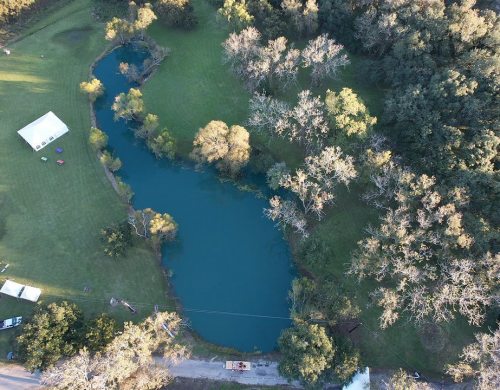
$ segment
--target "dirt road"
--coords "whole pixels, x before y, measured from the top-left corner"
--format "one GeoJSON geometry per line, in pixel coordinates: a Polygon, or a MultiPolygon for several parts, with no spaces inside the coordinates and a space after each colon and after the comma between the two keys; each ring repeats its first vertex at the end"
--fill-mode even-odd
{"type": "Polygon", "coordinates": [[[0,367],[0,390],[31,390],[40,388],[39,379],[39,375],[33,374],[25,370],[22,366],[18,365],[10,364],[2,364],[0,367]]]}

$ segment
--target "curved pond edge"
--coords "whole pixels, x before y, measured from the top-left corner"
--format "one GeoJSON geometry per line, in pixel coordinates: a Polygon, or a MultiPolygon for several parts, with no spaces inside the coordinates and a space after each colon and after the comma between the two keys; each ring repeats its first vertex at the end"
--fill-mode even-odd
{"type": "MultiPolygon", "coordinates": [[[[280,355],[278,351],[272,351],[263,353],[259,351],[244,352],[228,347],[212,343],[207,341],[193,329],[185,328],[183,341],[192,347],[194,356],[202,357],[213,356],[213,355],[231,357],[258,357],[262,359],[273,359],[280,355]]],[[[174,293],[172,284],[170,278],[170,271],[162,262],[162,254],[161,247],[158,251],[148,247],[154,254],[158,262],[160,269],[164,276],[166,294],[173,303],[176,311],[182,314],[183,306],[179,297],[174,293]]],[[[131,214],[134,210],[130,200],[124,199],[119,189],[117,178],[121,180],[120,176],[110,170],[105,165],[101,164],[106,176],[112,187],[119,197],[120,201],[127,206],[127,213],[131,214]]],[[[90,66],[88,75],[89,79],[94,77],[94,70],[99,61],[114,51],[126,45],[119,44],[117,45],[108,45],[95,59],[90,66]]],[[[217,177],[221,183],[230,181],[239,191],[254,192],[256,197],[262,196],[261,190],[256,190],[246,183],[235,180],[217,177]]],[[[91,123],[91,127],[98,127],[94,103],[89,98],[89,108],[91,123]]],[[[154,75],[158,67],[157,65],[146,77],[139,82],[137,87],[140,89],[150,77],[154,75]]],[[[284,238],[294,253],[292,242],[289,236],[285,234],[284,238]]],[[[179,163],[186,162],[184,159],[178,157],[172,161],[179,163]]],[[[103,152],[98,150],[95,156],[99,159],[103,152]]],[[[292,253],[291,262],[295,267],[296,264],[292,253]]],[[[150,48],[146,44],[146,49],[150,48]]]]}

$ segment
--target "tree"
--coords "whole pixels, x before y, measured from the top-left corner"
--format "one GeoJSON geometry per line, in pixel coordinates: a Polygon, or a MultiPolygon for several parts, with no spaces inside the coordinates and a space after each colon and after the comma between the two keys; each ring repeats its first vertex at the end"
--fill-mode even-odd
{"type": "Polygon", "coordinates": [[[89,137],[89,142],[92,148],[96,151],[100,151],[107,147],[108,140],[108,136],[104,132],[97,128],[93,127],[90,128],[89,137]]]}
{"type": "Polygon", "coordinates": [[[157,136],[149,138],[147,141],[148,146],[157,158],[163,158],[174,159],[176,152],[176,144],[175,140],[166,127],[162,130],[161,130],[157,136]]]}
{"type": "Polygon", "coordinates": [[[155,211],[150,208],[147,208],[143,210],[136,210],[129,216],[128,221],[129,224],[137,235],[151,241],[152,244],[157,250],[164,241],[174,239],[178,229],[178,225],[170,215],[166,213],[162,214],[155,211]]]}
{"type": "Polygon", "coordinates": [[[476,342],[465,347],[461,355],[461,360],[457,363],[452,365],[448,365],[446,369],[447,373],[452,376],[456,382],[461,382],[466,378],[474,378],[476,383],[475,388],[479,390],[486,390],[500,388],[500,329],[497,328],[494,332],[488,333],[480,333],[475,335],[476,342]]]}
{"type": "Polygon", "coordinates": [[[333,127],[339,130],[348,137],[354,136],[361,137],[366,137],[370,132],[372,128],[377,122],[377,118],[370,116],[367,108],[361,99],[349,88],[343,88],[338,94],[327,89],[325,100],[325,105],[329,115],[333,127]]]}
{"type": "Polygon", "coordinates": [[[109,151],[105,150],[101,155],[100,158],[100,162],[108,169],[112,172],[115,172],[119,170],[122,166],[121,160],[117,157],[115,158],[111,155],[109,151]]]}
{"type": "Polygon", "coordinates": [[[233,74],[245,81],[246,85],[249,90],[256,90],[264,87],[273,90],[278,88],[283,89],[296,83],[300,58],[300,51],[291,47],[287,47],[287,39],[283,37],[279,37],[273,40],[269,40],[267,46],[263,47],[260,42],[261,38],[261,34],[252,26],[241,31],[239,34],[235,33],[230,34],[229,38],[223,43],[224,51],[224,61],[230,63],[233,74]]]}
{"type": "Polygon", "coordinates": [[[190,0],[157,0],[155,4],[155,9],[158,15],[159,20],[167,25],[177,27],[188,29],[191,29],[197,25],[198,21],[191,3],[190,0]]]}
{"type": "Polygon", "coordinates": [[[249,159],[250,155],[249,133],[246,129],[240,126],[236,125],[229,127],[222,121],[211,121],[205,127],[200,129],[196,135],[193,142],[194,147],[191,156],[195,161],[202,163],[216,163],[217,168],[233,177],[237,175],[242,167],[246,165],[249,159]]]}
{"type": "Polygon", "coordinates": [[[59,304],[52,303],[45,307],[38,306],[32,318],[27,321],[23,326],[21,335],[17,337],[19,355],[28,370],[33,371],[39,369],[43,370],[53,365],[63,356],[67,357],[75,354],[81,345],[83,322],[83,315],[80,309],[74,304],[64,301],[59,304]]]}
{"type": "Polygon", "coordinates": [[[133,27],[136,34],[139,34],[140,38],[143,39],[145,31],[157,18],[154,12],[150,3],[145,3],[143,6],[137,9],[136,17],[133,23],[133,27]]]}
{"type": "Polygon", "coordinates": [[[134,134],[138,137],[147,140],[155,136],[157,130],[159,126],[159,117],[154,114],[149,113],[145,115],[140,126],[136,130],[135,128],[134,134]]]}
{"type": "Polygon", "coordinates": [[[275,135],[288,138],[289,141],[296,142],[305,147],[307,152],[318,152],[322,148],[329,133],[329,128],[325,118],[325,108],[324,104],[319,97],[313,97],[311,91],[305,90],[298,93],[298,102],[292,109],[284,102],[255,93],[250,102],[250,113],[249,124],[253,127],[258,130],[264,129],[270,131],[271,135],[275,135]]]}
{"type": "Polygon", "coordinates": [[[129,204],[134,194],[130,186],[121,179],[121,177],[115,175],[116,190],[123,201],[129,204]]]}
{"type": "Polygon", "coordinates": [[[115,320],[110,317],[106,314],[102,314],[87,323],[85,328],[85,344],[91,352],[99,351],[105,348],[112,340],[116,336],[117,332],[117,325],[115,320]]]}
{"type": "Polygon", "coordinates": [[[129,3],[129,14],[128,18],[121,18],[113,17],[106,25],[105,36],[106,40],[112,41],[116,41],[121,45],[125,44],[137,36],[143,40],[145,31],[153,21],[157,19],[152,9],[151,4],[147,3],[138,8],[135,2],[131,1],[129,3]]]}
{"type": "Polygon", "coordinates": [[[316,0],[306,0],[303,11],[303,16],[304,22],[303,22],[306,34],[311,35],[315,33],[318,28],[318,14],[319,8],[316,0]]]}
{"type": "Polygon", "coordinates": [[[307,222],[305,216],[298,208],[295,202],[288,200],[284,200],[279,196],[274,196],[269,200],[270,208],[264,209],[264,215],[276,223],[284,229],[289,226],[293,228],[296,233],[302,236],[302,238],[306,238],[310,235],[307,230],[307,222]]]}
{"type": "Polygon", "coordinates": [[[277,190],[280,186],[284,176],[289,175],[290,171],[287,166],[285,162],[279,162],[281,163],[276,163],[267,171],[266,176],[266,181],[269,187],[273,190],[277,190]]]}
{"type": "Polygon", "coordinates": [[[343,67],[349,64],[349,60],[346,54],[341,54],[343,46],[335,43],[334,39],[329,39],[327,34],[323,34],[309,41],[307,46],[302,52],[303,67],[307,68],[311,68],[312,85],[319,85],[323,80],[336,77],[337,74],[340,67],[343,67]]]}
{"type": "Polygon", "coordinates": [[[323,374],[332,366],[333,359],[335,355],[335,348],[332,340],[326,333],[324,328],[316,324],[313,325],[298,321],[296,321],[293,328],[289,328],[282,332],[278,342],[282,358],[278,367],[280,374],[289,379],[295,379],[306,383],[313,384],[318,382],[323,374]]]}
{"type": "Polygon", "coordinates": [[[58,390],[104,390],[105,386],[94,373],[97,371],[100,363],[98,359],[92,358],[87,348],[83,347],[77,354],[71,358],[67,359],[59,365],[52,367],[44,372],[41,379],[41,383],[51,389],[58,390]]]}
{"type": "Polygon", "coordinates": [[[361,278],[372,277],[384,286],[374,291],[373,295],[383,310],[380,320],[381,327],[385,328],[393,324],[404,311],[413,321],[420,322],[429,317],[437,322],[451,320],[457,311],[467,318],[472,325],[482,324],[485,309],[495,303],[500,279],[500,257],[488,253],[482,254],[464,225],[462,210],[469,203],[466,194],[459,188],[444,194],[436,184],[436,179],[425,175],[418,176],[407,171],[396,171],[391,180],[398,180],[396,185],[383,185],[396,190],[382,205],[387,209],[379,227],[367,229],[369,237],[359,242],[359,248],[354,254],[350,272],[361,278]]]}
{"type": "Polygon", "coordinates": [[[91,102],[95,102],[97,98],[103,95],[104,91],[104,87],[101,81],[94,77],[89,82],[85,82],[85,81],[80,83],[80,90],[85,93],[87,93],[91,102]]]}
{"type": "Polygon", "coordinates": [[[130,64],[125,62],[121,62],[119,65],[119,69],[120,73],[126,77],[129,82],[133,82],[137,83],[140,81],[141,77],[141,72],[140,72],[138,67],[134,64],[130,64]]]}
{"type": "Polygon", "coordinates": [[[425,383],[421,382],[418,382],[401,369],[393,374],[388,383],[385,383],[387,390],[431,390],[431,387],[425,383]]]}
{"type": "Polygon", "coordinates": [[[222,45],[224,49],[224,62],[230,64],[232,72],[238,77],[245,78],[246,76],[248,64],[256,58],[260,50],[260,44],[261,34],[255,27],[249,27],[242,30],[240,33],[232,32],[222,45]]]}
{"type": "Polygon", "coordinates": [[[161,353],[162,357],[168,360],[170,364],[175,364],[187,357],[189,353],[185,347],[176,343],[175,339],[169,336],[179,333],[180,319],[175,313],[162,312],[148,318],[139,324],[125,323],[123,332],[116,336],[102,352],[91,355],[86,349],[82,349],[78,355],[71,358],[45,372],[42,377],[42,384],[58,390],[66,390],[70,389],[83,390],[154,390],[159,389],[166,385],[170,379],[167,367],[158,365],[153,357],[153,353],[161,353]],[[170,332],[164,331],[166,327],[170,332]]]}
{"type": "Polygon", "coordinates": [[[235,30],[241,30],[251,25],[254,20],[254,18],[248,11],[246,0],[224,0],[223,6],[218,10],[218,14],[227,20],[231,27],[235,30]]]}
{"type": "Polygon", "coordinates": [[[293,175],[287,174],[282,177],[279,183],[281,187],[288,189],[296,195],[301,203],[302,208],[305,214],[313,212],[320,220],[323,214],[324,207],[333,202],[336,182],[341,182],[347,186],[357,175],[351,156],[344,156],[339,147],[327,147],[318,156],[310,156],[306,158],[304,168],[297,169],[293,175]]]}
{"type": "Polygon", "coordinates": [[[140,90],[135,88],[131,88],[127,94],[121,93],[115,97],[115,100],[112,106],[113,111],[116,111],[114,116],[115,120],[122,118],[126,120],[136,120],[141,119],[144,111],[144,103],[142,99],[142,94],[140,90]]]}
{"type": "Polygon", "coordinates": [[[130,229],[127,223],[122,223],[118,225],[113,225],[105,228],[101,230],[101,240],[104,245],[104,253],[111,257],[117,258],[122,256],[125,254],[126,250],[131,243],[130,229]]]}

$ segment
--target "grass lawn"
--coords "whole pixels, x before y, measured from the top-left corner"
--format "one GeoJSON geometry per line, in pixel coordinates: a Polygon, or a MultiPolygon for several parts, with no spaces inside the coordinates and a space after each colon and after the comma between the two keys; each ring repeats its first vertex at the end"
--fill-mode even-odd
{"type": "MultiPolygon", "coordinates": [[[[219,119],[231,124],[244,124],[247,118],[249,93],[243,89],[241,83],[232,76],[226,66],[222,66],[222,44],[229,32],[216,21],[214,8],[205,1],[193,0],[195,11],[199,19],[199,26],[193,32],[165,28],[157,22],[148,32],[161,44],[171,49],[170,55],[143,88],[145,102],[148,111],[159,115],[162,126],[166,126],[177,139],[181,156],[185,158],[192,148],[192,140],[197,130],[211,120],[219,119]]],[[[456,321],[440,328],[418,329],[402,321],[387,331],[381,331],[378,326],[379,310],[370,303],[368,294],[376,287],[370,282],[359,283],[355,280],[345,276],[351,253],[364,234],[364,229],[369,223],[376,224],[378,215],[359,199],[363,189],[353,185],[350,190],[340,190],[335,205],[314,231],[332,250],[330,261],[325,264],[314,264],[307,269],[314,275],[322,277],[330,275],[343,283],[362,310],[361,319],[363,323],[354,338],[361,350],[365,364],[377,367],[404,367],[439,375],[445,362],[455,358],[463,345],[471,340],[471,330],[464,322],[456,321]],[[440,343],[434,339],[445,340],[440,343]]],[[[324,96],[326,89],[339,90],[344,87],[350,87],[363,98],[373,115],[381,115],[383,91],[368,86],[360,66],[361,58],[351,55],[351,64],[342,73],[340,79],[326,83],[322,88],[313,89],[314,94],[324,96]]],[[[302,162],[303,156],[299,149],[284,141],[274,141],[270,144],[274,156],[294,167],[302,162]]],[[[302,72],[299,86],[283,97],[292,100],[298,91],[309,87],[307,79],[302,72]]],[[[298,46],[304,46],[304,42],[299,42],[298,46]]],[[[262,137],[259,142],[266,142],[262,137]]]]}
{"type": "MultiPolygon", "coordinates": [[[[41,288],[41,304],[65,298],[79,304],[88,316],[108,311],[119,321],[143,318],[151,312],[154,304],[167,304],[165,280],[157,260],[150,249],[139,245],[130,250],[126,257],[116,260],[104,256],[99,239],[99,231],[103,226],[126,219],[126,208],[112,189],[94,153],[87,145],[87,131],[90,126],[88,99],[79,92],[78,83],[87,78],[89,66],[105,46],[102,26],[93,21],[90,14],[91,4],[89,0],[77,0],[42,18],[26,32],[24,38],[9,46],[13,53],[9,56],[0,56],[0,247],[0,261],[11,264],[6,272],[0,275],[1,282],[7,278],[41,288]],[[17,135],[16,131],[49,110],[53,111],[71,128],[69,133],[41,151],[35,152],[17,135]],[[137,306],[140,314],[133,316],[123,307],[111,308],[108,302],[111,297],[123,298],[137,306]],[[64,166],[56,166],[55,146],[63,147],[64,166]],[[47,156],[49,160],[46,164],[40,161],[40,156],[47,156]],[[91,287],[91,292],[83,293],[84,286],[91,287]]],[[[0,300],[0,318],[31,314],[34,304],[4,296],[0,300]]],[[[13,337],[13,330],[0,333],[0,358],[4,358],[13,337]]]]}

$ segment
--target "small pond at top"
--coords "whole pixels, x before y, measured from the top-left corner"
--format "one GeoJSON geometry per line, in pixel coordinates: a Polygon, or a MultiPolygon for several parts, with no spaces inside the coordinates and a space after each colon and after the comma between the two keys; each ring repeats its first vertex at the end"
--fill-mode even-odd
{"type": "Polygon", "coordinates": [[[267,206],[267,200],[258,198],[254,193],[240,191],[232,183],[221,183],[212,169],[208,168],[201,172],[188,167],[155,158],[140,141],[136,141],[124,120],[114,121],[111,106],[115,96],[133,86],[118,71],[119,62],[140,64],[145,56],[127,47],[121,47],[113,51],[98,62],[94,70],[95,76],[103,82],[107,92],[95,104],[98,126],[109,135],[109,146],[124,164],[119,173],[134,191],[133,205],[135,209],[152,208],[159,212],[169,212],[180,226],[176,242],[165,245],[162,253],[163,264],[173,271],[172,284],[176,295],[185,309],[183,315],[188,318],[193,329],[207,341],[243,351],[258,351],[267,352],[273,350],[281,330],[290,326],[287,296],[294,273],[288,246],[281,233],[272,223],[263,216],[263,208],[267,206]]]}

